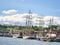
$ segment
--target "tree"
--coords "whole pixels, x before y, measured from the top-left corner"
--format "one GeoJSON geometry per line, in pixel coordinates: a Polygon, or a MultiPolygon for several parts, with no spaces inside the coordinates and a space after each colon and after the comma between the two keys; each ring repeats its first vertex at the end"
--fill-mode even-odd
{"type": "Polygon", "coordinates": [[[31,27],[36,31],[38,31],[40,29],[36,26],[31,27]]]}

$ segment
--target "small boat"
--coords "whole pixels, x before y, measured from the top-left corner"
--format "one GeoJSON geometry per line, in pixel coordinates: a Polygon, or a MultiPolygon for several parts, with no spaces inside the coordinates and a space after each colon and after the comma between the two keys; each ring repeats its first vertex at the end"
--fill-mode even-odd
{"type": "Polygon", "coordinates": [[[23,39],[37,39],[35,37],[31,36],[23,36],[23,39]]]}
{"type": "Polygon", "coordinates": [[[17,34],[13,34],[13,38],[18,38],[19,35],[17,34]]]}
{"type": "Polygon", "coordinates": [[[56,34],[47,34],[46,37],[46,41],[52,42],[50,41],[55,41],[55,40],[57,36],[56,34]]]}
{"type": "Polygon", "coordinates": [[[31,36],[23,36],[23,39],[27,39],[31,36]]]}

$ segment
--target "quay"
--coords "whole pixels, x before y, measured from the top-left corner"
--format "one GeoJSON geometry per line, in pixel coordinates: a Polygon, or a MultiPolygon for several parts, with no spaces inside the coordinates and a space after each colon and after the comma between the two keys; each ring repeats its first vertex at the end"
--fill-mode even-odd
{"type": "Polygon", "coordinates": [[[46,32],[48,33],[41,31],[34,31],[36,32],[32,31],[19,32],[15,33],[17,32],[5,31],[7,32],[1,32],[0,30],[0,36],[3,37],[8,37],[17,38],[30,39],[34,39],[44,41],[59,41],[60,43],[60,32],[58,35],[58,32],[46,32]]]}

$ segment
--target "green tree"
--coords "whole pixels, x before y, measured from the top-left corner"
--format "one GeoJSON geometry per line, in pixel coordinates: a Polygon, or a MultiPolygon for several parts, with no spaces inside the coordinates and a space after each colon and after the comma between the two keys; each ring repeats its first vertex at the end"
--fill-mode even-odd
{"type": "Polygon", "coordinates": [[[39,27],[35,26],[31,27],[35,30],[33,31],[38,31],[39,29],[39,27]]]}

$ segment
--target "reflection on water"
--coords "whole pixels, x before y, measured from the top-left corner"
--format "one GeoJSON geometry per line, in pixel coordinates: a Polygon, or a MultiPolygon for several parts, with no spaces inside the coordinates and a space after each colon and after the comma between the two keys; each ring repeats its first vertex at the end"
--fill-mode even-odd
{"type": "Polygon", "coordinates": [[[35,40],[26,40],[18,38],[12,38],[4,37],[0,37],[0,45],[60,45],[60,43],[58,42],[47,42],[35,40]]]}

